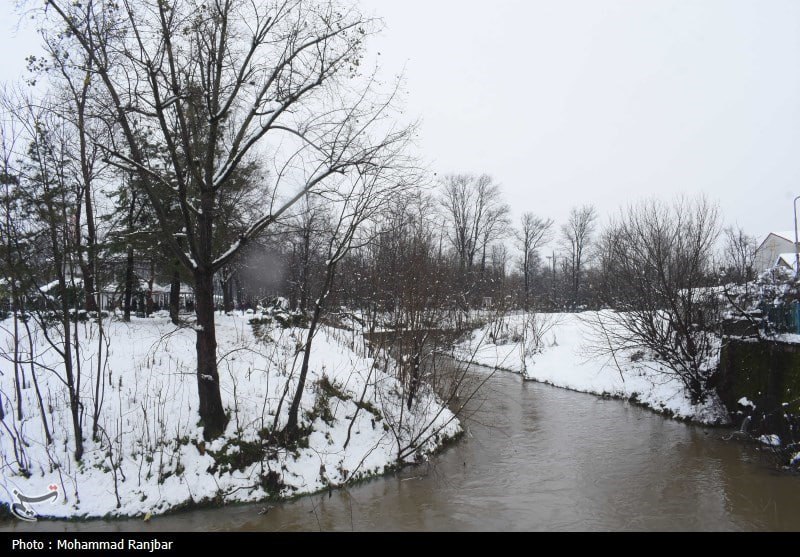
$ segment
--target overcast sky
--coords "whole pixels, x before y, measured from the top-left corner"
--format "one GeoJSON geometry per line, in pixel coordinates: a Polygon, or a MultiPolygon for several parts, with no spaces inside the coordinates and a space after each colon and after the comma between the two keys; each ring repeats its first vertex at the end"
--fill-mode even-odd
{"type": "MultiPolygon", "coordinates": [[[[703,192],[718,202],[728,223],[738,223],[753,235],[793,228],[792,198],[800,194],[800,3],[796,0],[551,0],[545,1],[361,0],[365,11],[383,17],[386,31],[371,43],[388,75],[405,70],[407,112],[422,119],[420,146],[435,171],[489,173],[501,184],[516,216],[527,210],[562,222],[574,204],[593,203],[604,214],[614,213],[625,201],[651,196],[669,198],[678,193],[703,192]]],[[[36,49],[31,30],[16,30],[19,17],[12,14],[13,0],[0,0],[0,53],[0,80],[14,79],[24,71],[24,57],[36,49]]]]}

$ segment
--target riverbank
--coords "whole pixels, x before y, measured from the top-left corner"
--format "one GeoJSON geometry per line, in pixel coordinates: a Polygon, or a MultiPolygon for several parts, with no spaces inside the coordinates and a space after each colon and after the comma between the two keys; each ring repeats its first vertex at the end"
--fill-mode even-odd
{"type": "Polygon", "coordinates": [[[727,411],[714,393],[703,404],[693,404],[682,383],[661,364],[640,352],[621,351],[612,356],[597,350],[595,337],[590,324],[597,312],[587,312],[582,314],[539,314],[535,316],[520,314],[506,316],[495,322],[473,331],[467,339],[457,345],[454,356],[462,361],[470,361],[483,366],[519,373],[526,379],[576,391],[634,401],[655,411],[680,419],[706,424],[720,425],[728,423],[727,411]]]}
{"type": "MultiPolygon", "coordinates": [[[[357,532],[460,531],[657,531],[800,531],[800,481],[793,475],[775,473],[770,453],[757,445],[728,441],[729,431],[669,419],[626,401],[585,394],[533,382],[523,382],[519,375],[496,371],[480,397],[473,398],[465,407],[465,436],[430,461],[342,489],[279,503],[199,509],[157,517],[147,523],[138,519],[0,524],[0,532],[105,532],[239,531],[262,532],[328,531],[357,532]]],[[[492,371],[475,366],[470,373],[479,381],[492,371]]]]}
{"type": "Polygon", "coordinates": [[[74,460],[74,431],[59,353],[31,320],[32,359],[27,336],[20,345],[17,361],[36,363],[17,366],[22,388],[17,397],[12,369],[12,318],[0,323],[0,348],[6,356],[0,382],[3,410],[0,449],[5,502],[16,502],[15,491],[31,498],[57,490],[58,500],[31,505],[37,515],[64,519],[158,515],[186,507],[285,499],[347,484],[394,469],[399,463],[421,461],[462,430],[458,421],[429,389],[421,388],[411,409],[406,408],[402,385],[392,377],[392,360],[368,358],[348,333],[323,327],[315,338],[299,414],[305,433],[295,446],[285,447],[276,442],[274,434],[284,426],[303,355],[299,350],[307,331],[296,327],[283,328],[272,320],[251,323],[252,316],[217,316],[217,333],[220,381],[223,403],[231,419],[222,438],[205,444],[197,410],[197,381],[195,369],[195,332],[190,326],[177,328],[165,316],[123,323],[113,317],[102,320],[103,337],[96,322],[77,323],[82,374],[79,390],[85,452],[80,464],[74,460]],[[92,437],[94,414],[98,414],[97,438],[92,437]],[[53,442],[46,443],[45,422],[53,442]]]}

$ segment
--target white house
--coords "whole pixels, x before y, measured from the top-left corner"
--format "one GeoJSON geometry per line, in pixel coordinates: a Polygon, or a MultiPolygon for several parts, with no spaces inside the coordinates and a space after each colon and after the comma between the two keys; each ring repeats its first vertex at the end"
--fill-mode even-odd
{"type": "Polygon", "coordinates": [[[779,264],[794,268],[795,240],[795,231],[786,231],[784,232],[772,232],[768,234],[766,238],[757,249],[755,255],[755,268],[757,272],[769,269],[779,264]]]}
{"type": "Polygon", "coordinates": [[[796,262],[797,260],[797,254],[793,252],[789,253],[785,253],[778,256],[777,260],[774,264],[775,267],[783,267],[796,272],[797,266],[796,262]]]}

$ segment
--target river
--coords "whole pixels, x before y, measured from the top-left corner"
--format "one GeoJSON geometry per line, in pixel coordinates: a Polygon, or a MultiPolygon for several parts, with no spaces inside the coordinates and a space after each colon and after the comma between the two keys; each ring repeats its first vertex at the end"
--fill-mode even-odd
{"type": "Polygon", "coordinates": [[[407,530],[639,531],[800,530],[800,477],[774,470],[767,452],[739,442],[725,440],[731,431],[690,425],[669,419],[624,401],[606,399],[534,383],[525,383],[516,375],[498,371],[486,384],[480,402],[473,405],[465,437],[426,464],[342,490],[274,505],[263,515],[264,504],[192,511],[154,519],[146,524],[143,520],[19,523],[3,524],[5,530],[104,531],[200,531],[223,530],[259,531],[329,530],[384,531],[407,530]]]}

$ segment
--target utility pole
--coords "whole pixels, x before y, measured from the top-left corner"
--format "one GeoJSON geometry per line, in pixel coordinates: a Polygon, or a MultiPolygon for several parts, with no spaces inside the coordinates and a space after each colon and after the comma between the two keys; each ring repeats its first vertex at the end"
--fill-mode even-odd
{"type": "Polygon", "coordinates": [[[798,231],[797,208],[797,201],[800,200],[800,196],[795,198],[793,203],[794,207],[794,220],[795,242],[794,250],[795,252],[795,278],[797,278],[800,273],[800,249],[797,244],[800,243],[800,239],[798,239],[798,231]]]}

